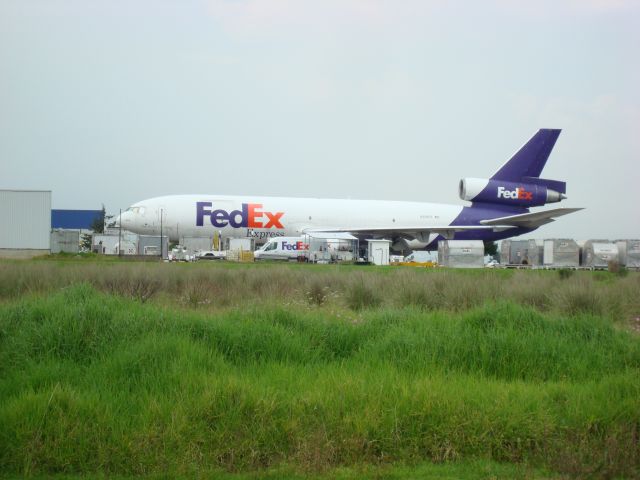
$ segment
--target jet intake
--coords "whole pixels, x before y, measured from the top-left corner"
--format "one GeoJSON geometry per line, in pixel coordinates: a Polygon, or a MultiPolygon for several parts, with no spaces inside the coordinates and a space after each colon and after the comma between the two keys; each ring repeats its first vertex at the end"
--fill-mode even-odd
{"type": "Polygon", "coordinates": [[[564,192],[559,192],[550,188],[544,184],[545,180],[540,180],[535,183],[529,182],[517,182],[493,179],[464,178],[460,180],[459,189],[459,195],[462,200],[477,202],[507,205],[525,207],[541,206],[547,203],[553,203],[558,202],[565,198],[564,192]]]}

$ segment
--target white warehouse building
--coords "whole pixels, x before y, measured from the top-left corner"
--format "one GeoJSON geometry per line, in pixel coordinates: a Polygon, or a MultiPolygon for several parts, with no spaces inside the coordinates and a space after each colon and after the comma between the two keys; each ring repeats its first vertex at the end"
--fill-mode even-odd
{"type": "Polygon", "coordinates": [[[0,257],[21,258],[27,258],[50,253],[51,217],[51,191],[4,190],[0,190],[0,257]]]}

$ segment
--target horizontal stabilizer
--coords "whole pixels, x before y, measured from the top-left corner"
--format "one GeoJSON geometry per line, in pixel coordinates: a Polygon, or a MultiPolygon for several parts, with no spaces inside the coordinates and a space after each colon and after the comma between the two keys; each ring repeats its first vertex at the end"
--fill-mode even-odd
{"type": "Polygon", "coordinates": [[[528,213],[521,214],[480,221],[481,225],[493,226],[505,226],[505,225],[530,228],[535,228],[548,223],[553,222],[555,217],[566,215],[583,209],[581,208],[560,208],[556,209],[548,210],[542,212],[528,213]]]}
{"type": "Polygon", "coordinates": [[[543,179],[536,177],[530,177],[526,176],[522,178],[523,182],[535,185],[539,185],[547,187],[547,188],[558,192],[566,195],[566,182],[560,181],[555,180],[543,179]]]}

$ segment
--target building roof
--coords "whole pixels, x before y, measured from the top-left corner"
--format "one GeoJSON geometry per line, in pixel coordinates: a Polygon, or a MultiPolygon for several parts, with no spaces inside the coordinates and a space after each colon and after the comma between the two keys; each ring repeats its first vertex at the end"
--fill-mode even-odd
{"type": "Polygon", "coordinates": [[[51,209],[51,228],[76,229],[91,229],[91,226],[95,219],[102,217],[102,210],[73,210],[51,209]]]}

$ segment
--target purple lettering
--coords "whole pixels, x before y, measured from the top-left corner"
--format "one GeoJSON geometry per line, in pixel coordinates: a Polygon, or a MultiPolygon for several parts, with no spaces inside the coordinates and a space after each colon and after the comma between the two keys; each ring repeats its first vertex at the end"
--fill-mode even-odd
{"type": "Polygon", "coordinates": [[[247,226],[246,219],[246,209],[247,203],[242,205],[243,211],[235,210],[229,213],[229,224],[234,228],[245,227],[247,226]]]}
{"type": "Polygon", "coordinates": [[[211,212],[204,209],[207,207],[211,207],[213,203],[209,202],[196,202],[196,226],[203,226],[203,219],[205,215],[210,216],[211,212]]]}
{"type": "Polygon", "coordinates": [[[222,228],[226,226],[229,219],[229,215],[226,211],[218,209],[211,212],[210,216],[212,225],[217,228],[222,228]]]}

